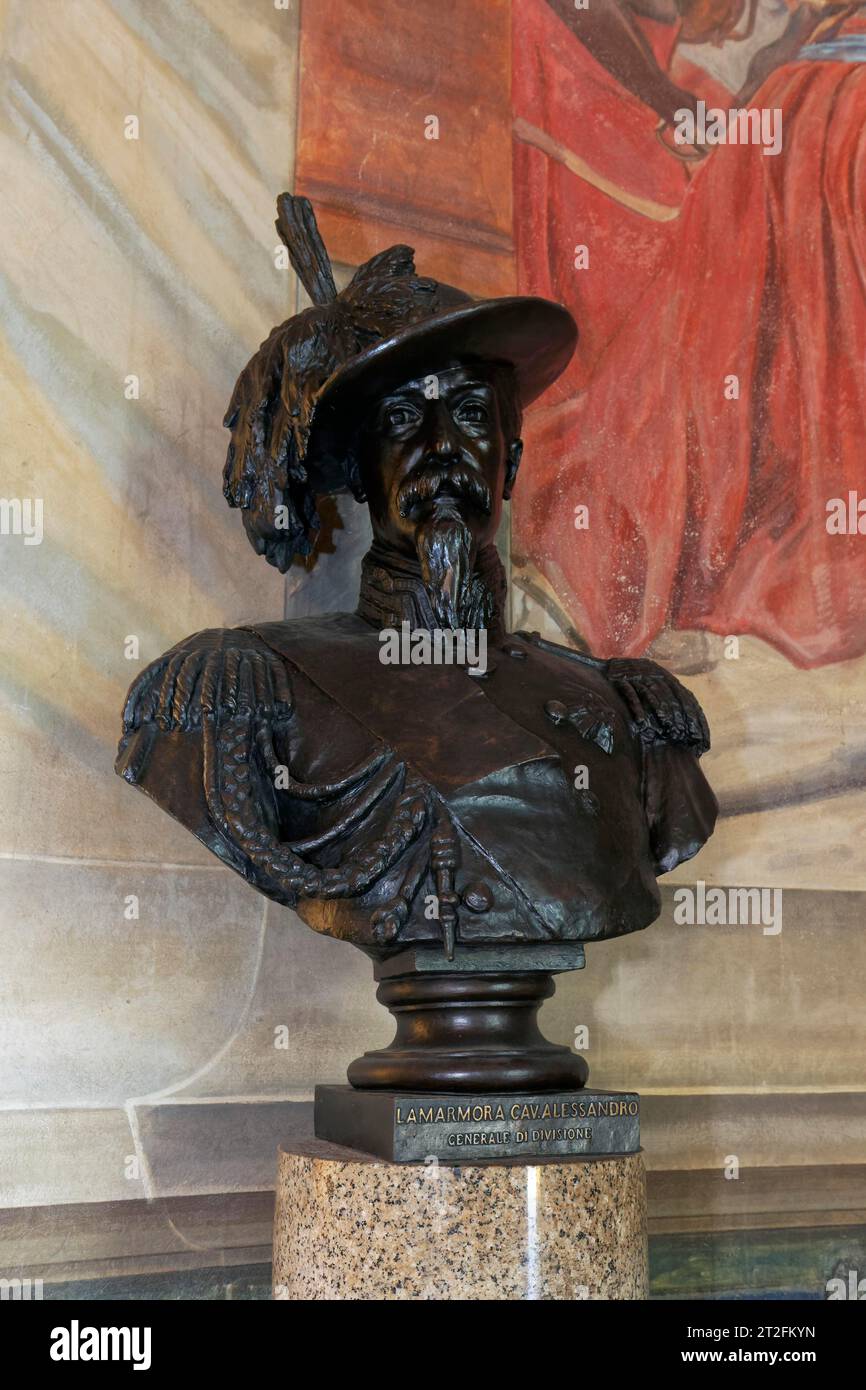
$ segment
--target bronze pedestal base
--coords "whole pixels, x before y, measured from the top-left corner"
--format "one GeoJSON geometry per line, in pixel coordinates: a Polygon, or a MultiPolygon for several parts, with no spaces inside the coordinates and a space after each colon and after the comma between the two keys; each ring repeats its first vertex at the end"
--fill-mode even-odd
{"type": "Polygon", "coordinates": [[[588,1063],[565,1046],[548,1042],[539,1030],[537,1016],[541,1003],[554,994],[552,971],[410,973],[381,981],[376,996],[394,1015],[397,1027],[395,1038],[386,1049],[366,1053],[348,1067],[348,1080],[355,1088],[399,1091],[468,1093],[569,1091],[583,1088],[588,1078],[588,1063]]]}

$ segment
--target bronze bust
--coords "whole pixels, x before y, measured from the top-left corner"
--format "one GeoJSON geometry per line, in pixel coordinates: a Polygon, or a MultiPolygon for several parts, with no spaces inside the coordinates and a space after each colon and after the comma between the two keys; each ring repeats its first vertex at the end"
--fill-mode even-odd
{"type": "Polygon", "coordinates": [[[231,431],[223,488],[257,552],[282,571],[315,543],[317,495],[347,490],[369,507],[374,539],[362,568],[358,608],[346,613],[203,632],[183,640],[137,677],[127,697],[117,768],[262,893],[295,910],[312,929],[352,942],[370,955],[401,1030],[393,1048],[358,1060],[349,1073],[356,1086],[459,1090],[578,1087],[587,1079],[583,1060],[532,1032],[539,999],[552,992],[551,973],[583,964],[583,944],[645,928],[661,909],[656,877],[696,853],[713,830],[717,805],[698,763],[710,740],[700,705],[678,681],[650,660],[600,660],[504,626],[505,575],[492,541],[521,464],[521,412],[555,380],[573,353],[578,330],[565,308],[537,298],[480,300],[416,274],[410,248],[394,246],[365,263],[339,295],[309,202],[283,194],[277,224],[313,305],[273,331],[240,375],[224,422],[231,431]],[[486,660],[415,660],[406,655],[418,633],[483,635],[486,660]],[[445,1004],[432,1031],[418,1023],[431,1001],[445,1004]],[[386,635],[403,660],[383,660],[386,635]]]}

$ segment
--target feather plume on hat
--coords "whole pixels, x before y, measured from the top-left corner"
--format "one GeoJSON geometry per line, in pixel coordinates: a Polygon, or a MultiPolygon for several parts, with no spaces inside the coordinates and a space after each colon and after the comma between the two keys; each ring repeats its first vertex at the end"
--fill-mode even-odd
{"type": "Polygon", "coordinates": [[[360,267],[345,290],[337,294],[331,265],[309,200],[284,193],[278,199],[277,231],[287,248],[293,267],[314,304],[273,330],[240,374],[223,422],[232,433],[224,469],[224,494],[230,506],[242,508],[245,530],[255,550],[285,574],[295,555],[309,555],[319,523],[315,502],[316,492],[305,464],[310,427],[320,389],[343,363],[396,330],[436,311],[437,282],[416,276],[412,248],[398,245],[381,252],[360,267]]]}

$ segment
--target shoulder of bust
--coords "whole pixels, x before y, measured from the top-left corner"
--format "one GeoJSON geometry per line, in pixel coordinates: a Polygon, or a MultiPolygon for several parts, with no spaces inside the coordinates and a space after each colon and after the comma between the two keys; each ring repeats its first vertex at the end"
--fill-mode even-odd
{"type": "Polygon", "coordinates": [[[203,716],[223,710],[234,712],[274,710],[277,714],[291,711],[291,694],[286,666],[262,637],[249,626],[229,629],[207,629],[188,636],[151,663],[132,680],[123,711],[123,737],[127,737],[144,724],[151,724],[165,731],[200,727],[203,716]]]}
{"type": "Polygon", "coordinates": [[[699,757],[710,748],[709,728],[701,706],[696,697],[671,673],[654,661],[644,658],[613,658],[607,662],[607,675],[628,706],[635,729],[646,744],[665,743],[685,746],[699,757]]]}
{"type": "Polygon", "coordinates": [[[540,637],[539,633],[517,632],[516,636],[538,650],[588,671],[593,671],[607,680],[626,705],[632,730],[645,744],[666,743],[686,746],[699,757],[710,748],[710,735],[706,719],[697,698],[673,675],[657,663],[647,658],[630,657],[601,659],[540,637]]]}

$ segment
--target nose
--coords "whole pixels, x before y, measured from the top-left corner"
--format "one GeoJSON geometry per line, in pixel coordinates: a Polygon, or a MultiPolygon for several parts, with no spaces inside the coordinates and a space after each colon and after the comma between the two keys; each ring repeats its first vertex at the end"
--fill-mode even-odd
{"type": "Polygon", "coordinates": [[[440,400],[432,414],[428,442],[429,453],[439,462],[454,460],[458,460],[460,456],[460,449],[455,436],[454,426],[449,413],[440,400]]]}
{"type": "Polygon", "coordinates": [[[453,442],[445,433],[434,437],[431,451],[437,459],[441,460],[446,459],[455,459],[459,457],[459,452],[453,442]]]}

